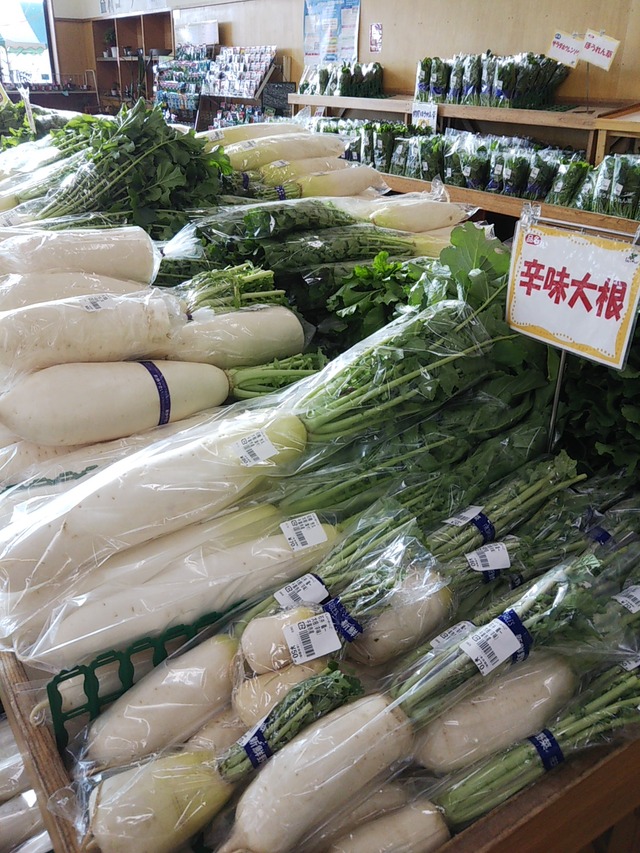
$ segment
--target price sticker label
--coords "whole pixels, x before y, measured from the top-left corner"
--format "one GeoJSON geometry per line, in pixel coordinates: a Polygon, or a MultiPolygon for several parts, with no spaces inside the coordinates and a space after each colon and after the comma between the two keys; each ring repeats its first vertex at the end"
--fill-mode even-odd
{"type": "Polygon", "coordinates": [[[283,523],[279,525],[293,551],[297,551],[323,543],[327,540],[327,536],[318,518],[317,514],[313,513],[309,513],[283,523]]]}
{"type": "Polygon", "coordinates": [[[444,520],[443,523],[458,527],[461,527],[468,523],[480,513],[482,512],[484,506],[471,506],[451,517],[444,520]]]}
{"type": "Polygon", "coordinates": [[[274,597],[281,606],[286,607],[294,606],[303,603],[311,603],[320,604],[326,600],[329,596],[328,590],[319,578],[312,573],[308,573],[288,584],[274,593],[274,597]]]}
{"type": "Polygon", "coordinates": [[[101,310],[113,306],[115,302],[114,298],[108,294],[98,294],[87,296],[79,302],[87,312],[92,312],[101,310]]]}
{"type": "Polygon", "coordinates": [[[521,643],[508,626],[498,619],[494,619],[486,625],[481,627],[460,643],[460,649],[472,659],[484,677],[521,649],[521,643]]]}
{"type": "Polygon", "coordinates": [[[330,615],[326,613],[322,613],[283,628],[283,633],[290,652],[293,663],[298,665],[334,652],[341,648],[341,641],[337,633],[330,615]]]}
{"type": "Polygon", "coordinates": [[[249,467],[262,463],[277,454],[277,450],[264,432],[259,430],[233,443],[231,446],[232,451],[244,466],[249,467]]]}
{"type": "Polygon", "coordinates": [[[623,590],[619,593],[613,596],[614,600],[619,602],[633,614],[640,612],[640,585],[632,585],[623,590]]]}
{"type": "Polygon", "coordinates": [[[435,130],[437,129],[438,109],[438,104],[430,101],[425,102],[419,101],[414,101],[412,105],[412,124],[417,127],[429,127],[435,130]]]}
{"type": "Polygon", "coordinates": [[[471,569],[478,572],[497,571],[510,568],[511,563],[507,547],[504,543],[497,542],[484,545],[475,550],[464,555],[471,569]]]}
{"type": "Polygon", "coordinates": [[[471,632],[475,630],[475,625],[469,621],[461,621],[442,632],[430,641],[431,645],[435,650],[439,651],[452,646],[458,643],[471,632]]]}

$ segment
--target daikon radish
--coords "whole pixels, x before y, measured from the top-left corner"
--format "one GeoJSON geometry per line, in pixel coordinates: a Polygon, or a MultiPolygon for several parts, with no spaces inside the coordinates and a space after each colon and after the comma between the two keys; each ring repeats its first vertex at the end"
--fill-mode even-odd
{"type": "Polygon", "coordinates": [[[0,853],[13,853],[20,844],[26,841],[33,835],[44,829],[40,810],[36,800],[36,794],[32,791],[28,791],[15,797],[0,805],[0,853]]]}
{"type": "Polygon", "coordinates": [[[209,717],[226,707],[230,702],[233,682],[231,664],[237,649],[237,641],[226,635],[216,635],[179,655],[167,659],[121,696],[92,722],[87,733],[86,756],[100,768],[116,766],[131,762],[185,740],[197,731],[209,717]]]}
{"type": "Polygon", "coordinates": [[[179,754],[166,756],[134,768],[104,778],[91,793],[89,804],[89,831],[93,839],[84,845],[84,850],[108,853],[172,853],[207,824],[218,812],[233,793],[234,786],[223,781],[215,768],[215,753],[206,751],[186,751],[179,754]]]}
{"type": "Polygon", "coordinates": [[[60,231],[29,232],[0,242],[0,274],[15,273],[45,273],[58,271],[83,272],[149,284],[155,278],[160,261],[160,254],[150,237],[143,229],[136,226],[126,226],[109,229],[71,229],[60,231]]]}
{"type": "Polygon", "coordinates": [[[244,679],[233,692],[232,704],[235,711],[248,729],[257,724],[287,695],[293,686],[319,673],[326,667],[327,658],[323,657],[310,661],[306,664],[296,665],[292,664],[274,672],[270,672],[244,679]]]}
{"type": "MultiPolygon", "coordinates": [[[[20,627],[13,633],[13,645],[17,655],[27,660],[34,645],[50,620],[52,608],[63,605],[63,596],[69,610],[91,606],[103,601],[106,605],[116,597],[127,602],[130,597],[130,589],[139,592],[141,584],[145,584],[161,572],[173,567],[186,573],[196,562],[222,550],[254,540],[270,531],[279,515],[275,508],[266,503],[228,512],[207,521],[200,522],[117,553],[81,576],[55,600],[46,585],[41,585],[30,591],[20,610],[13,610],[13,616],[24,611],[28,604],[30,612],[24,612],[20,627]]],[[[54,626],[66,616],[55,609],[51,620],[54,626]]],[[[141,587],[144,598],[149,591],[149,587],[141,587]]],[[[102,622],[95,624],[96,631],[102,622]]],[[[129,619],[136,615],[130,612],[129,619]]],[[[165,583],[162,589],[169,589],[165,583]]]]}
{"type": "Polygon", "coordinates": [[[293,312],[281,305],[258,308],[246,308],[231,312],[219,314],[209,308],[199,308],[193,314],[193,319],[186,324],[176,325],[169,338],[166,358],[182,361],[207,363],[223,369],[246,365],[250,366],[267,363],[277,358],[284,358],[302,352],[305,344],[305,335],[301,322],[293,312]]]}
{"type": "Polygon", "coordinates": [[[322,853],[327,850],[332,841],[340,837],[361,824],[381,816],[386,813],[400,808],[408,803],[409,797],[407,789],[397,782],[389,781],[360,789],[351,796],[338,813],[327,816],[326,822],[319,830],[315,832],[303,847],[303,853],[322,853]]]}
{"type": "Polygon", "coordinates": [[[451,601],[451,595],[442,577],[435,573],[411,572],[399,587],[390,594],[387,608],[365,625],[365,630],[347,647],[348,655],[353,659],[373,666],[384,663],[401,653],[419,645],[422,639],[435,631],[449,616],[451,601]]]}
{"type": "Polygon", "coordinates": [[[78,362],[105,362],[139,358],[162,358],[166,355],[170,335],[173,328],[187,322],[178,300],[157,290],[142,294],[114,296],[107,294],[73,297],[30,305],[0,314],[0,364],[17,371],[33,371],[55,365],[78,362]]]}
{"type": "Polygon", "coordinates": [[[291,122],[257,122],[198,132],[195,137],[207,139],[211,144],[207,146],[207,150],[211,150],[219,145],[227,146],[234,143],[267,136],[271,136],[309,133],[303,125],[291,122]]]}
{"type": "Polygon", "coordinates": [[[301,190],[301,197],[322,196],[346,196],[357,195],[369,188],[384,189],[386,185],[380,173],[371,166],[361,165],[345,170],[322,172],[299,177],[295,180],[301,190]]]}
{"type": "Polygon", "coordinates": [[[469,214],[464,207],[453,203],[419,199],[408,202],[396,203],[393,198],[386,203],[381,205],[371,214],[370,219],[378,226],[413,232],[423,232],[455,225],[467,219],[469,214]]]}
{"type": "Polygon", "coordinates": [[[275,186],[283,184],[287,181],[313,173],[321,172],[336,171],[351,167],[353,164],[343,158],[335,157],[313,157],[289,161],[277,160],[262,167],[260,173],[263,183],[269,186],[275,186]]]}
{"type": "Polygon", "coordinates": [[[247,726],[239,717],[233,707],[229,706],[216,714],[210,719],[187,741],[186,746],[192,749],[212,751],[215,755],[219,756],[235,743],[247,730],[247,726]]]}
{"type": "Polygon", "coordinates": [[[432,772],[447,773],[472,764],[489,755],[499,752],[515,742],[542,729],[546,721],[571,698],[578,680],[565,658],[541,653],[531,655],[528,659],[483,685],[471,695],[460,700],[423,729],[417,737],[415,759],[432,772]]]}
{"type": "Polygon", "coordinates": [[[228,397],[229,385],[224,372],[209,364],[152,361],[143,363],[129,362],[64,364],[47,368],[22,378],[0,400],[0,420],[23,439],[44,445],[67,446],[103,442],[141,432],[161,423],[178,421],[199,411],[220,405],[228,397]],[[46,419],[42,417],[42,402],[48,399],[46,419]]]}
{"type": "Polygon", "coordinates": [[[205,614],[224,611],[231,606],[299,576],[317,564],[333,545],[337,534],[331,525],[323,525],[326,541],[306,549],[293,552],[283,534],[269,535],[203,556],[189,555],[182,561],[178,560],[166,571],[154,576],[146,585],[117,587],[109,597],[89,594],[67,602],[54,621],[24,659],[55,670],[71,667],[105,650],[123,648],[138,638],[158,634],[173,625],[192,623],[205,614]]]}
{"type": "Polygon", "coordinates": [[[3,717],[0,721],[0,804],[13,798],[30,787],[21,753],[14,736],[10,725],[7,719],[3,717]]]}
{"type": "Polygon", "coordinates": [[[161,440],[132,456],[116,462],[49,501],[24,525],[17,523],[0,530],[0,577],[7,591],[22,591],[28,582],[32,586],[77,576],[89,565],[96,566],[113,553],[149,540],[161,532],[166,534],[221,512],[258,485],[266,475],[276,473],[279,466],[292,462],[305,448],[307,433],[302,421],[295,416],[259,409],[212,417],[199,426],[183,432],[166,441],[161,440]],[[242,464],[241,442],[258,434],[270,445],[268,457],[255,460],[255,464],[242,464]]]}
{"type": "Polygon", "coordinates": [[[111,294],[126,295],[142,291],[143,287],[139,282],[116,279],[106,275],[99,276],[80,272],[43,272],[45,273],[9,274],[0,280],[0,312],[12,310],[28,305],[79,296],[95,294],[111,294]]]}
{"type": "Polygon", "coordinates": [[[374,693],[335,711],[309,727],[269,760],[244,792],[236,806],[235,821],[230,838],[219,848],[219,853],[277,853],[294,849],[326,815],[338,810],[356,789],[370,782],[397,762],[410,755],[412,740],[411,727],[407,718],[399,708],[391,706],[385,697],[374,693]]]}
{"type": "Polygon", "coordinates": [[[316,611],[308,607],[297,607],[273,615],[255,618],[249,621],[242,634],[240,647],[245,663],[257,674],[268,673],[292,663],[290,651],[285,639],[284,628],[315,615],[316,611]]]}
{"type": "Polygon", "coordinates": [[[256,170],[269,163],[278,160],[293,160],[320,156],[324,157],[339,156],[344,152],[345,144],[340,138],[332,134],[297,133],[262,137],[225,145],[225,153],[229,158],[232,168],[239,171],[247,171],[256,170]]]}
{"type": "Polygon", "coordinates": [[[352,830],[333,842],[326,853],[430,853],[439,849],[450,837],[450,832],[441,814],[432,802],[424,798],[420,798],[402,808],[373,820],[352,830]]]}

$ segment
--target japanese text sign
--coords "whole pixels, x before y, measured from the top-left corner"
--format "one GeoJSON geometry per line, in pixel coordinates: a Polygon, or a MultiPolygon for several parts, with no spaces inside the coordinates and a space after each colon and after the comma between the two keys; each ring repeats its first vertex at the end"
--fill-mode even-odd
{"type": "Polygon", "coordinates": [[[564,32],[558,30],[554,35],[550,48],[546,52],[547,56],[559,62],[572,68],[576,67],[584,42],[584,38],[564,32]]]}
{"type": "Polygon", "coordinates": [[[579,58],[606,70],[609,70],[620,42],[612,37],[591,30],[587,30],[579,58]]]}
{"type": "Polygon", "coordinates": [[[623,368],[640,296],[640,248],[624,242],[587,235],[541,225],[518,226],[512,255],[507,302],[507,321],[510,327],[526,335],[581,356],[618,369],[623,368]]]}
{"type": "Polygon", "coordinates": [[[435,130],[437,125],[438,109],[438,104],[435,102],[428,102],[414,101],[412,107],[412,124],[417,127],[430,127],[435,130]]]}

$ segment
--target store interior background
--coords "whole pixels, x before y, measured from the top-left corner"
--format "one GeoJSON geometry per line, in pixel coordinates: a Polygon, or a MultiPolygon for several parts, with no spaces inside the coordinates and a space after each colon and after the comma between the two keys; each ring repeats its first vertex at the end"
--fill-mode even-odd
{"type": "MultiPolygon", "coordinates": [[[[592,99],[612,101],[640,101],[640,0],[536,0],[492,0],[491,4],[476,0],[394,0],[361,0],[359,60],[363,62],[378,60],[384,67],[385,90],[390,93],[411,91],[414,85],[416,62],[424,56],[451,56],[458,52],[481,52],[488,49],[499,55],[526,51],[545,52],[556,29],[584,32],[586,28],[599,29],[622,41],[616,59],[609,73],[593,67],[590,73],[590,94],[592,99]],[[381,23],[383,29],[382,52],[370,54],[368,36],[370,23],[381,23]]],[[[63,71],[79,74],[95,63],[91,39],[80,21],[93,18],[198,6],[212,7],[219,23],[221,44],[231,45],[276,44],[280,53],[291,56],[291,79],[299,80],[303,65],[303,22],[304,0],[234,0],[223,2],[196,0],[49,0],[56,23],[56,37],[63,71]]],[[[584,100],[586,88],[586,64],[580,63],[560,90],[560,97],[580,102],[584,100]]]]}

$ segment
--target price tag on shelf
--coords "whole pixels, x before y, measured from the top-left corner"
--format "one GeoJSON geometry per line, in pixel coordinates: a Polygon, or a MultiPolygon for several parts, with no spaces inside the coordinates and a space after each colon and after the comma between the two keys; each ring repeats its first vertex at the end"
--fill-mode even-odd
{"type": "Polygon", "coordinates": [[[554,34],[552,42],[549,48],[546,52],[546,56],[572,68],[576,67],[584,43],[584,39],[577,35],[567,33],[559,30],[554,34]]]}
{"type": "Polygon", "coordinates": [[[620,41],[594,30],[587,30],[584,38],[582,47],[578,58],[603,69],[608,71],[612,63],[620,43],[620,41]]]}
{"type": "Polygon", "coordinates": [[[430,127],[435,131],[437,127],[438,109],[438,104],[430,101],[425,102],[419,101],[414,101],[412,107],[412,125],[419,127],[430,127]]]}
{"type": "Polygon", "coordinates": [[[548,344],[617,369],[623,368],[635,321],[640,295],[640,249],[626,242],[584,233],[579,233],[540,224],[526,225],[519,223],[512,253],[507,300],[507,322],[512,329],[548,344]]]}

